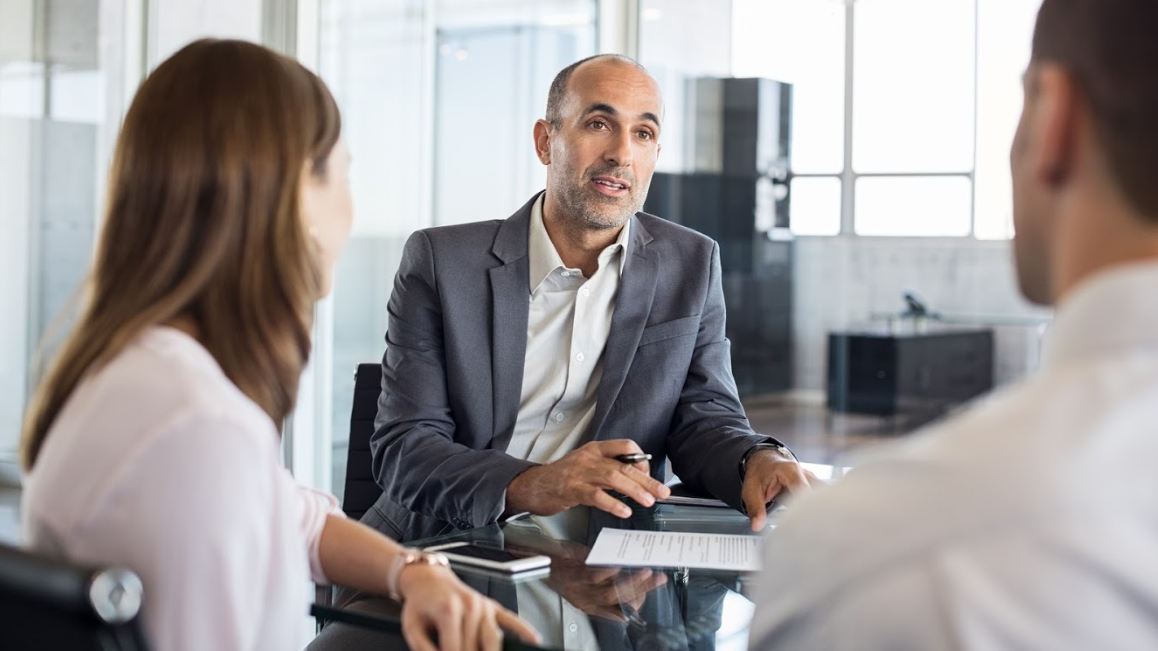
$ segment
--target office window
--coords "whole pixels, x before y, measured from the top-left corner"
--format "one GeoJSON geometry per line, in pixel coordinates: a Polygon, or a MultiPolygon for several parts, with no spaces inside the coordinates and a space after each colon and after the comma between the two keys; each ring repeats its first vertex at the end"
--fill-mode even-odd
{"type": "Polygon", "coordinates": [[[9,12],[0,23],[0,84],[0,225],[7,235],[0,239],[0,253],[6,261],[7,272],[0,276],[0,297],[9,315],[0,321],[0,433],[0,459],[15,460],[24,402],[27,392],[29,350],[27,329],[29,312],[30,252],[29,219],[31,207],[31,170],[34,120],[43,114],[42,65],[33,61],[34,18],[33,3],[29,0],[7,8],[9,12]]]}
{"type": "Polygon", "coordinates": [[[1019,78],[1027,62],[1032,31],[1039,0],[733,0],[733,75],[764,76],[795,84],[792,201],[803,198],[809,205],[793,211],[792,231],[800,235],[854,233],[859,235],[970,236],[988,240],[1012,236],[1008,149],[1021,105],[1019,78]],[[959,196],[962,182],[970,185],[967,204],[935,210],[918,220],[908,206],[891,211],[878,207],[877,196],[859,199],[860,188],[912,188],[919,196],[926,187],[954,186],[953,196],[959,196]],[[816,207],[818,187],[815,177],[829,177],[824,206],[840,205],[839,217],[816,207]],[[845,114],[852,113],[851,140],[845,142],[845,114]],[[863,183],[865,176],[897,180],[891,184],[863,183]],[[968,212],[963,232],[960,219],[963,206],[968,212]],[[956,181],[934,180],[947,173],[956,181]],[[836,196],[847,183],[848,196],[836,196]],[[843,95],[846,85],[852,88],[852,97],[843,95]],[[861,206],[873,212],[862,216],[861,206]]]}
{"type": "Polygon", "coordinates": [[[855,4],[853,164],[855,173],[969,172],[973,169],[974,0],[860,0],[855,4]]]}
{"type": "MultiPolygon", "coordinates": [[[[793,84],[791,168],[795,175],[839,175],[844,167],[845,60],[845,10],[842,2],[831,0],[769,0],[757,2],[738,0],[733,3],[732,50],[732,75],[739,77],[762,77],[793,84]]],[[[799,176],[791,181],[790,225],[797,235],[837,235],[841,230],[841,182],[837,177],[815,178],[799,176]]]]}
{"type": "Polygon", "coordinates": [[[861,177],[856,182],[856,234],[871,236],[967,236],[970,231],[972,184],[967,176],[936,177],[932,176],[901,176],[897,177],[861,177]]]}
{"type": "Polygon", "coordinates": [[[5,272],[0,278],[0,298],[7,314],[0,321],[0,460],[15,460],[25,402],[41,367],[57,349],[55,345],[67,331],[69,311],[91,259],[117,121],[124,106],[121,98],[126,20],[130,3],[84,2],[36,2],[32,0],[6,0],[0,20],[0,229],[0,259],[5,260],[5,272]],[[41,341],[46,333],[55,335],[50,342],[41,341]],[[43,343],[44,357],[36,357],[43,343]]]}
{"type": "Polygon", "coordinates": [[[790,223],[793,233],[800,235],[837,235],[840,231],[842,181],[837,177],[797,177],[791,183],[790,223]]]}
{"type": "Polygon", "coordinates": [[[979,239],[1005,239],[1013,236],[1011,182],[1009,170],[1009,149],[1020,115],[1023,97],[1021,77],[1029,61],[1033,29],[1040,0],[980,0],[978,16],[977,159],[975,178],[975,201],[974,234],[979,239]]]}
{"type": "Polygon", "coordinates": [[[842,3],[829,0],[768,0],[757,2],[740,0],[734,3],[732,74],[737,77],[762,77],[793,84],[792,120],[793,124],[792,168],[798,174],[839,174],[843,168],[844,146],[844,75],[845,11],[842,3]]]}

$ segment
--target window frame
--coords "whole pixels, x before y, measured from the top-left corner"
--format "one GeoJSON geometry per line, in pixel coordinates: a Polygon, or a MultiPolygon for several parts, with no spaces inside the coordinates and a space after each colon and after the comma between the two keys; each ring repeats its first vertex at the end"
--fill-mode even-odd
{"type": "Polygon", "coordinates": [[[854,138],[853,127],[855,107],[854,86],[856,70],[855,65],[855,40],[856,0],[845,0],[844,131],[842,173],[791,173],[790,181],[797,178],[818,178],[839,179],[841,183],[841,208],[840,227],[838,233],[830,235],[801,234],[794,237],[814,238],[859,237],[878,239],[889,238],[941,239],[965,241],[1006,241],[1003,239],[977,238],[976,170],[978,158],[979,86],[980,0],[972,0],[974,17],[973,52],[974,66],[972,95],[974,107],[972,126],[973,151],[972,164],[968,170],[936,172],[857,172],[853,165],[854,138]],[[968,235],[863,235],[856,232],[856,189],[859,178],[933,178],[938,177],[968,178],[970,184],[971,196],[969,231],[968,235]]]}

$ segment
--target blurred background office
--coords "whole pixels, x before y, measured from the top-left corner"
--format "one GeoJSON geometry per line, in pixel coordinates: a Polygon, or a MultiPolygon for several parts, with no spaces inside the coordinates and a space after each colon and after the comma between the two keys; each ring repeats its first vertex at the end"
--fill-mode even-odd
{"type": "MultiPolygon", "coordinates": [[[[345,134],[354,157],[355,226],[331,297],[318,307],[313,362],[305,375],[298,410],[285,428],[285,461],[302,481],[342,494],[354,368],[383,354],[387,302],[403,242],[417,228],[508,216],[544,184],[545,173],[532,154],[531,126],[543,112],[548,85],[559,68],[595,52],[619,52],[638,58],[658,78],[666,98],[663,150],[648,207],[721,240],[736,379],[755,426],[791,443],[804,461],[840,462],[849,450],[902,433],[972,396],[1033,371],[1048,313],[1030,308],[1017,294],[1010,256],[1011,208],[1007,153],[1021,104],[1020,76],[1027,61],[1036,0],[0,0],[0,305],[0,484],[18,483],[15,459],[22,412],[46,333],[68,329],[68,306],[89,263],[104,200],[104,181],[120,120],[141,77],[179,47],[202,36],[244,37],[296,56],[328,81],[343,111],[345,134]]],[[[0,540],[14,537],[16,491],[0,491],[0,540]]]]}

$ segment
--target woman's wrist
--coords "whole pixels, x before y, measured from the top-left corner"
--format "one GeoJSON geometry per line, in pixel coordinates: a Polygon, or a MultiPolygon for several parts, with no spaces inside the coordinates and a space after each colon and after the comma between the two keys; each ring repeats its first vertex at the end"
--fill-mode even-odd
{"type": "Polygon", "coordinates": [[[398,551],[392,560],[386,576],[386,586],[388,594],[391,598],[399,602],[403,601],[411,582],[407,580],[417,574],[424,574],[424,572],[413,572],[411,568],[426,568],[432,570],[439,568],[446,568],[449,564],[446,555],[405,548],[398,551]]]}

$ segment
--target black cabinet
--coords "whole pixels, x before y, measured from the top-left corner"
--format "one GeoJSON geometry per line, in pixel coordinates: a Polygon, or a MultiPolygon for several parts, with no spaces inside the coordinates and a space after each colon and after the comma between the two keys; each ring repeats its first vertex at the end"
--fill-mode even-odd
{"type": "Polygon", "coordinates": [[[845,333],[830,333],[828,340],[827,392],[829,408],[834,411],[892,416],[902,414],[935,415],[992,389],[994,337],[992,329],[896,335],[845,333]]]}

